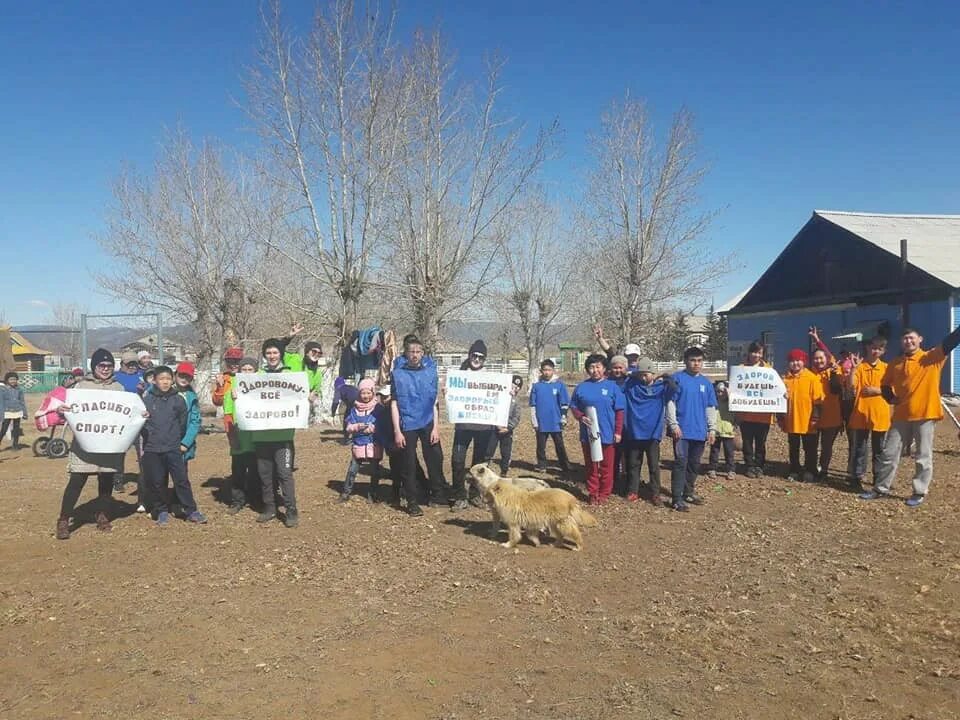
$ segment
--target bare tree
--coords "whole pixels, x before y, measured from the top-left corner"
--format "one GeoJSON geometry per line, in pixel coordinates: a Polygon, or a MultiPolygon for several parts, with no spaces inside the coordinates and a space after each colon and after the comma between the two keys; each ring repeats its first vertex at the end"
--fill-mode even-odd
{"type": "Polygon", "coordinates": [[[257,297],[250,289],[244,290],[241,307],[230,307],[230,300],[236,297],[236,283],[248,266],[258,239],[271,234],[276,219],[265,214],[271,206],[253,177],[240,166],[227,168],[221,151],[210,142],[196,148],[181,130],[164,139],[152,176],[145,177],[125,168],[114,186],[114,206],[109,209],[106,231],[98,241],[115,262],[97,276],[102,288],[122,302],[139,309],[149,309],[179,320],[188,319],[197,332],[200,354],[208,357],[218,351],[228,328],[245,338],[257,297]]]}
{"type": "Polygon", "coordinates": [[[263,11],[263,41],[257,64],[247,77],[248,112],[270,150],[270,178],[284,194],[292,232],[264,239],[270,257],[285,266],[294,282],[264,286],[267,292],[316,324],[333,326],[342,343],[362,319],[362,302],[370,287],[371,249],[383,230],[386,199],[402,143],[409,93],[392,39],[394,16],[367,5],[357,9],[351,0],[336,0],[318,10],[312,32],[306,38],[295,37],[285,28],[277,1],[263,11]]]}
{"type": "Polygon", "coordinates": [[[455,80],[453,62],[445,53],[439,32],[416,38],[406,69],[406,79],[411,91],[410,111],[404,119],[405,136],[396,181],[391,228],[383,281],[411,303],[413,327],[428,347],[434,347],[446,320],[475,300],[496,269],[501,237],[496,234],[502,225],[499,221],[543,163],[552,144],[555,126],[538,132],[529,147],[523,144],[524,126],[499,114],[501,61],[490,62],[484,90],[477,97],[469,86],[455,80]]]}
{"type": "Polygon", "coordinates": [[[602,114],[599,132],[592,139],[593,166],[583,203],[582,224],[585,256],[580,264],[591,294],[606,303],[601,311],[616,334],[612,339],[620,346],[640,336],[649,309],[682,304],[697,306],[700,296],[729,269],[729,258],[722,258],[712,251],[704,235],[714,214],[701,210],[698,191],[706,169],[698,161],[697,141],[691,114],[683,109],[676,115],[664,142],[657,141],[643,104],[628,97],[602,114]]]}
{"type": "Polygon", "coordinates": [[[575,266],[563,252],[568,243],[561,230],[560,209],[548,202],[541,193],[530,197],[511,217],[502,239],[507,281],[504,293],[507,304],[519,326],[528,358],[528,374],[531,381],[537,377],[539,364],[547,344],[570,324],[563,322],[563,300],[565,289],[575,266]]]}
{"type": "Polygon", "coordinates": [[[51,323],[57,327],[58,333],[51,336],[52,340],[47,343],[52,345],[57,354],[64,356],[68,356],[73,364],[82,363],[84,359],[80,358],[81,348],[81,316],[87,311],[75,303],[55,302],[50,307],[49,315],[51,323]]]}

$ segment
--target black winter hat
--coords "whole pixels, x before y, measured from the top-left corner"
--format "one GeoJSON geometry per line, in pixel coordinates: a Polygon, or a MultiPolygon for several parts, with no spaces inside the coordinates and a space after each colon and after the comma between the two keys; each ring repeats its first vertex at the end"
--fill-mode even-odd
{"type": "Polygon", "coordinates": [[[322,347],[320,343],[315,341],[307,341],[304,346],[304,354],[308,354],[311,350],[316,349],[322,351],[322,347]]]}
{"type": "Polygon", "coordinates": [[[265,357],[265,353],[267,349],[273,347],[278,349],[282,354],[284,350],[284,345],[279,339],[275,338],[269,338],[263,342],[261,350],[261,354],[265,357]]]}
{"type": "Polygon", "coordinates": [[[90,360],[90,368],[91,372],[101,363],[109,363],[113,366],[115,366],[115,359],[111,352],[104,348],[99,348],[92,353],[90,360]]]}
{"type": "Polygon", "coordinates": [[[485,356],[487,355],[487,347],[485,343],[482,339],[478,339],[473,342],[469,349],[469,354],[479,353],[485,356]]]}

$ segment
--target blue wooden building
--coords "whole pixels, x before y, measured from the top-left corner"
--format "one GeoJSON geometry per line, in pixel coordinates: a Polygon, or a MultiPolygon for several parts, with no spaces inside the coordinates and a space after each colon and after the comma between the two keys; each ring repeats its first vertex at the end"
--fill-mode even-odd
{"type": "MultiPolygon", "coordinates": [[[[749,342],[759,339],[767,348],[767,356],[779,370],[785,368],[785,355],[793,346],[808,349],[807,328],[814,324],[835,355],[844,349],[859,351],[859,341],[880,334],[889,338],[887,360],[899,353],[899,337],[904,324],[901,317],[902,287],[906,286],[910,325],[922,333],[925,348],[931,348],[960,323],[960,216],[895,215],[824,211],[817,210],[752,287],[727,311],[729,360],[738,361],[749,342]],[[900,254],[902,238],[907,240],[907,268],[903,271],[900,254]]],[[[943,375],[943,392],[960,392],[960,354],[955,351],[943,375]]]]}

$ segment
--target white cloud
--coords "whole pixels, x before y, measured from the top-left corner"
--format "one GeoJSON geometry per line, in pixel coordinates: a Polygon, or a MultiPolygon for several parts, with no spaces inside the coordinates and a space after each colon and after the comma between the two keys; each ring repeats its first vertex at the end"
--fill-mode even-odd
{"type": "Polygon", "coordinates": [[[30,299],[32,300],[27,300],[25,304],[35,307],[39,307],[43,308],[50,307],[49,303],[43,300],[37,299],[30,299]]]}

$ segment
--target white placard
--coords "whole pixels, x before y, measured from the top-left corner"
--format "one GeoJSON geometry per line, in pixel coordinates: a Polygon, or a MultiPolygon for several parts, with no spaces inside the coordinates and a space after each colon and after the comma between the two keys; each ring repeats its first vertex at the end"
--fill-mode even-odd
{"type": "Polygon", "coordinates": [[[449,371],[446,378],[445,397],[449,423],[472,423],[506,427],[508,423],[511,395],[512,375],[500,373],[469,371],[449,371]]]}
{"type": "Polygon", "coordinates": [[[729,409],[734,412],[756,412],[785,413],[787,409],[786,389],[781,377],[773,368],[757,366],[747,366],[737,365],[730,368],[729,397],[729,409]]]}
{"type": "Polygon", "coordinates": [[[139,395],[129,392],[93,389],[67,389],[64,416],[81,448],[88,453],[107,454],[125,453],[133,443],[145,421],[145,407],[139,395]]]}
{"type": "Polygon", "coordinates": [[[236,393],[234,418],[240,429],[249,431],[308,428],[309,418],[309,381],[305,372],[249,374],[236,374],[232,387],[236,393]]]}
{"type": "Polygon", "coordinates": [[[587,433],[589,441],[592,462],[601,462],[603,459],[603,450],[598,418],[595,406],[587,406],[585,412],[591,423],[587,433]]]}

